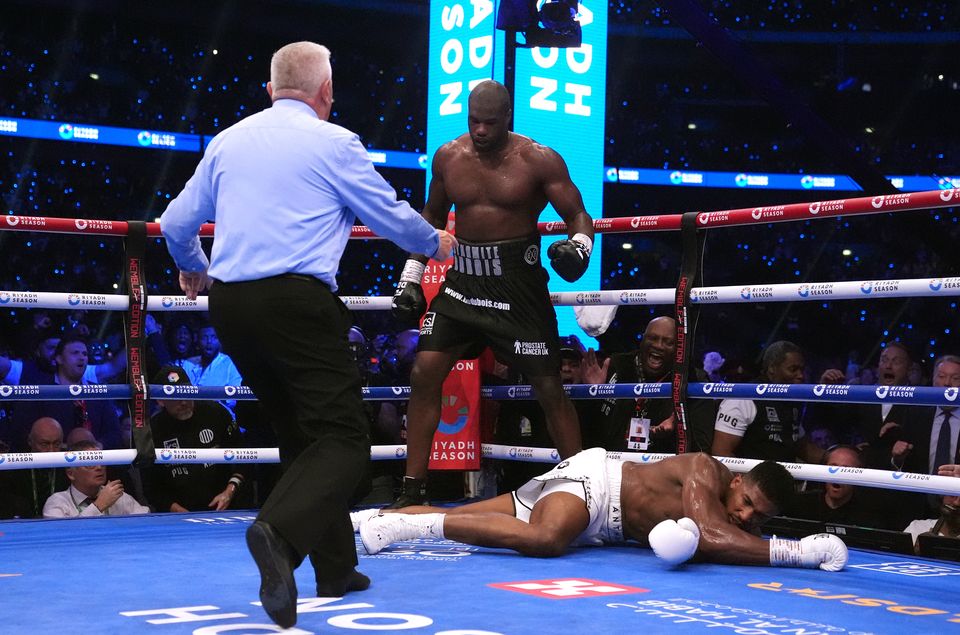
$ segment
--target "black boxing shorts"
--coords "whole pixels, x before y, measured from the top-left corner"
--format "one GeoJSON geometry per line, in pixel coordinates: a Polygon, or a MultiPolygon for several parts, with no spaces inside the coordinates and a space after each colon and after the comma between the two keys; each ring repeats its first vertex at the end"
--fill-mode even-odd
{"type": "Polygon", "coordinates": [[[559,371],[559,341],[557,319],[547,290],[548,274],[540,263],[540,235],[520,239],[485,243],[472,243],[461,240],[454,254],[454,263],[436,296],[431,302],[421,327],[418,350],[425,351],[456,352],[460,359],[470,359],[478,356],[488,345],[502,362],[530,377],[557,375],[559,371]]]}

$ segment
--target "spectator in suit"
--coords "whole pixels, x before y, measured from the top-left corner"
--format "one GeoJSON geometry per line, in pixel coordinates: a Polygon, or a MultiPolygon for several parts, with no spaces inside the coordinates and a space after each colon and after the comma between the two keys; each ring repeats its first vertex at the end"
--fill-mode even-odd
{"type": "MultiPolygon", "coordinates": [[[[67,480],[63,470],[56,468],[33,468],[0,472],[0,518],[41,518],[44,503],[54,492],[66,487],[67,480]]],[[[29,451],[34,453],[57,452],[62,451],[63,435],[62,428],[56,420],[48,417],[42,417],[33,423],[27,438],[29,451]]]]}
{"type": "MultiPolygon", "coordinates": [[[[816,403],[809,407],[807,415],[808,427],[825,427],[830,431],[832,439],[839,443],[855,445],[861,450],[866,468],[889,469],[890,454],[893,444],[902,437],[902,424],[914,414],[916,407],[900,404],[883,403],[871,404],[850,404],[816,403]]],[[[909,372],[911,365],[911,354],[904,344],[895,341],[884,344],[877,368],[876,385],[880,387],[888,387],[909,385],[909,372]]],[[[829,375],[823,383],[841,383],[845,379],[829,375]]]]}
{"type": "MultiPolygon", "coordinates": [[[[936,474],[940,466],[957,463],[958,441],[960,434],[960,414],[955,406],[940,406],[917,409],[920,414],[912,425],[904,426],[903,438],[894,444],[891,458],[893,467],[910,472],[936,474]]],[[[932,383],[934,387],[951,388],[960,388],[960,356],[945,355],[935,360],[932,383]]]]}
{"type": "MultiPolygon", "coordinates": [[[[149,513],[150,509],[138,503],[133,497],[126,493],[120,480],[107,481],[105,467],[101,465],[90,465],[65,468],[66,474],[71,484],[66,490],[57,492],[49,497],[43,507],[43,518],[59,518],[92,517],[106,515],[125,515],[149,513]]],[[[99,444],[83,441],[67,448],[71,451],[102,450],[99,444]]]]}
{"type": "MultiPolygon", "coordinates": [[[[960,463],[958,456],[958,437],[960,433],[960,415],[955,406],[945,406],[933,407],[911,407],[909,417],[902,425],[902,438],[894,443],[889,458],[888,467],[906,472],[936,474],[941,466],[960,463]]],[[[917,518],[927,518],[936,513],[941,504],[940,497],[902,492],[894,494],[895,503],[891,503],[891,509],[900,514],[898,519],[904,523],[917,518]]],[[[945,355],[934,361],[932,386],[944,388],[960,387],[960,356],[945,355]]]]}

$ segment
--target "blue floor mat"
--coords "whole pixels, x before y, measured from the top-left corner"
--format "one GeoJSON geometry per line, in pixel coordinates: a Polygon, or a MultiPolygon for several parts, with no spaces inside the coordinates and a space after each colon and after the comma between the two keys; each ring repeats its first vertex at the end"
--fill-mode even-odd
{"type": "MultiPolygon", "coordinates": [[[[645,632],[766,634],[921,633],[960,633],[960,564],[852,549],[848,569],[839,573],[780,568],[693,564],[671,569],[646,549],[632,546],[574,549],[565,558],[528,559],[508,551],[471,547],[452,542],[420,540],[395,545],[375,556],[367,556],[358,542],[360,569],[374,580],[369,590],[339,599],[314,599],[314,579],[308,561],[295,574],[301,594],[298,623],[289,633],[407,632],[451,635],[569,633],[610,634],[645,632]]],[[[254,513],[224,512],[42,521],[0,521],[0,633],[139,633],[204,635],[279,632],[257,604],[258,572],[245,548],[243,534],[254,513]]]]}

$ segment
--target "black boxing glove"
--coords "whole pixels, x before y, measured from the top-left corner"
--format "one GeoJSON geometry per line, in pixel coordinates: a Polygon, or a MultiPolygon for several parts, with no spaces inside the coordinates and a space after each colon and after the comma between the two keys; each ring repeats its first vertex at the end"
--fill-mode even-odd
{"type": "Polygon", "coordinates": [[[411,258],[407,260],[397,285],[391,306],[393,316],[405,324],[416,325],[428,307],[423,290],[420,283],[425,269],[425,264],[411,258]]]}
{"type": "Polygon", "coordinates": [[[553,242],[548,249],[547,254],[550,259],[552,268],[567,282],[573,282],[580,278],[587,269],[592,248],[592,240],[586,235],[579,233],[568,239],[553,242]]]}

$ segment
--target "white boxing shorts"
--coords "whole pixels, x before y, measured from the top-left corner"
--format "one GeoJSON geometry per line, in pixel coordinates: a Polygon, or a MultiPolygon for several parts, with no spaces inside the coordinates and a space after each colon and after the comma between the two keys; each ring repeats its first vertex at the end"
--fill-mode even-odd
{"type": "Polygon", "coordinates": [[[622,461],[607,458],[605,448],[591,448],[563,461],[545,474],[535,477],[512,493],[514,503],[515,517],[529,523],[532,510],[537,501],[554,492],[567,492],[580,498],[585,502],[589,515],[588,527],[573,542],[574,546],[598,545],[623,542],[620,496],[622,461]]]}

